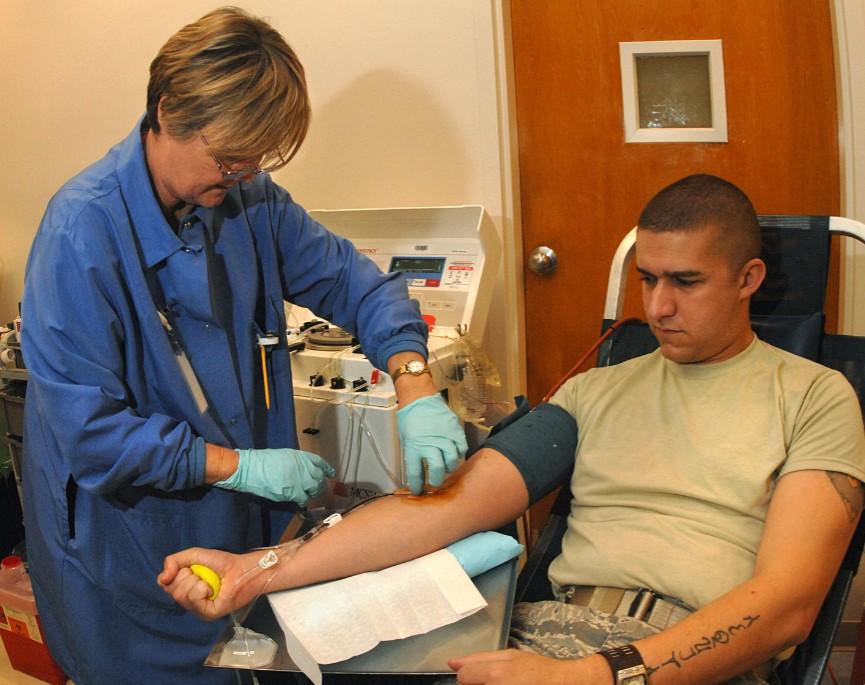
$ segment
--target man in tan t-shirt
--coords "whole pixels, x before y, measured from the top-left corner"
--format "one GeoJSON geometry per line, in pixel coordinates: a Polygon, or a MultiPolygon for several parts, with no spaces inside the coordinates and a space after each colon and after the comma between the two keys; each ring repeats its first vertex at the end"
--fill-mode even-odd
{"type": "MultiPolygon", "coordinates": [[[[517,606],[519,646],[525,647],[453,658],[458,683],[519,684],[538,683],[660,685],[761,682],[772,659],[807,637],[862,512],[865,471],[865,439],[856,395],[840,374],[757,341],[749,323],[749,301],[765,277],[756,213],[744,193],[724,180],[701,174],[686,178],[657,193],[640,217],[635,250],[646,318],[661,347],[656,352],[616,366],[592,371],[570,380],[553,398],[492,438],[457,472],[446,493],[413,500],[392,496],[365,506],[307,544],[270,580],[269,590],[293,587],[384,567],[439,549],[476,531],[494,529],[512,521],[571,472],[574,498],[563,550],[549,572],[560,601],[544,603],[533,625],[534,606],[517,606]],[[601,586],[605,595],[643,587],[668,616],[659,624],[596,609],[590,586],[601,586]],[[534,632],[538,625],[564,641],[550,650],[534,632]],[[596,646],[570,650],[569,645],[588,644],[600,633],[596,646]]],[[[192,548],[168,557],[159,581],[181,605],[206,617],[221,616],[255,598],[261,584],[241,585],[238,592],[209,601],[210,588],[187,570],[191,563],[207,564],[230,584],[259,557],[192,548]]]]}

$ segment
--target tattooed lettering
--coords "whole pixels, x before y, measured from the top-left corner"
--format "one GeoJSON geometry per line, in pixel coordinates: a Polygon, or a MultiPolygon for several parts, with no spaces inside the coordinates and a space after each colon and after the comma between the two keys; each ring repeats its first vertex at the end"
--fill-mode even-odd
{"type": "Polygon", "coordinates": [[[759,616],[752,616],[748,615],[750,616],[743,617],[744,624],[740,624],[728,627],[728,631],[731,636],[736,633],[751,627],[754,622],[759,619],[759,616]]]}
{"type": "Polygon", "coordinates": [[[826,473],[842,500],[847,510],[849,520],[853,522],[862,511],[865,506],[865,491],[860,481],[846,474],[828,471],[826,473]]]}
{"type": "Polygon", "coordinates": [[[676,657],[675,652],[672,652],[670,658],[656,666],[646,665],[647,675],[650,676],[665,666],[671,665],[681,669],[681,664],[676,657]]]}
{"type": "Polygon", "coordinates": [[[672,651],[669,659],[660,663],[656,666],[647,664],[647,674],[650,675],[667,666],[673,666],[680,668],[688,661],[717,647],[729,644],[736,635],[749,629],[761,616],[746,615],[742,618],[740,623],[729,626],[725,629],[718,629],[710,635],[703,636],[700,640],[685,651],[672,651]]]}
{"type": "Polygon", "coordinates": [[[712,642],[708,636],[704,636],[701,641],[695,644],[691,649],[691,655],[687,657],[682,657],[685,659],[691,658],[697,654],[710,650],[712,647],[712,642]]]}

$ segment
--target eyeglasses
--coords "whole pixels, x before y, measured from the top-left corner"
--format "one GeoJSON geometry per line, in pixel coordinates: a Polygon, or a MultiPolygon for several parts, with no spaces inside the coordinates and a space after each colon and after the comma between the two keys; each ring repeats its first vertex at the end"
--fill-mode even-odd
{"type": "Polygon", "coordinates": [[[207,149],[208,153],[212,158],[216,164],[221,174],[224,181],[235,182],[239,182],[254,176],[264,173],[264,169],[258,168],[250,168],[238,170],[226,170],[225,166],[216,156],[212,151],[208,142],[204,135],[198,134],[207,149]]]}

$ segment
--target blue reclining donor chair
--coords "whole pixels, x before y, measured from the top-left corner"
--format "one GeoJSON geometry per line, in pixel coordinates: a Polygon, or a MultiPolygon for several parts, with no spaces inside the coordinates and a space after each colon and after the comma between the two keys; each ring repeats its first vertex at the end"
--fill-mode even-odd
{"type": "MultiPolygon", "coordinates": [[[[865,338],[824,333],[824,312],[831,234],[839,234],[865,242],[865,225],[849,219],[834,217],[762,215],[759,219],[763,234],[763,255],[768,267],[766,281],[753,299],[751,309],[752,326],[760,338],[776,346],[819,362],[843,373],[852,384],[863,407],[865,398],[865,338]]],[[[865,541],[865,520],[864,516],[860,521],[840,570],[831,587],[809,637],[778,668],[774,678],[781,685],[817,685],[821,682],[865,541]]],[[[550,516],[521,573],[517,584],[516,601],[535,601],[552,598],[546,567],[560,552],[570,504],[570,492],[566,482],[560,492],[550,516]]],[[[599,348],[597,366],[608,366],[654,350],[658,344],[644,322],[622,324],[599,348]]],[[[606,331],[621,316],[628,270],[637,236],[634,228],[620,244],[611,267],[602,331],[606,331]]]]}

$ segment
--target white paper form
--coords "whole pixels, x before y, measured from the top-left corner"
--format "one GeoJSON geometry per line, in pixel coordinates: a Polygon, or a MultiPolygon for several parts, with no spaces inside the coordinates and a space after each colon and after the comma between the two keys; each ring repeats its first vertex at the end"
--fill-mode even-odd
{"type": "Polygon", "coordinates": [[[382,641],[403,638],[424,633],[467,617],[485,607],[486,602],[450,551],[440,550],[423,557],[379,571],[299,589],[273,593],[268,596],[272,609],[285,635],[287,649],[294,663],[317,685],[321,685],[322,678],[318,664],[339,662],[368,651],[382,641]]]}

